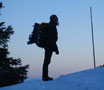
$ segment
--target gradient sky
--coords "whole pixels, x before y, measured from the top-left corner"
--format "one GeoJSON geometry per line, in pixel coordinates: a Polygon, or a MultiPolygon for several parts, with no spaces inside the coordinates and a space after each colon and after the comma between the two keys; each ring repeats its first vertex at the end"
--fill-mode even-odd
{"type": "Polygon", "coordinates": [[[38,48],[35,44],[31,45],[27,45],[28,38],[33,29],[32,25],[36,22],[40,23],[43,22],[49,22],[49,16],[53,14],[55,14],[58,16],[60,25],[57,27],[58,31],[58,34],[59,38],[57,43],[58,43],[60,54],[58,55],[53,54],[52,61],[50,65],[49,71],[49,75],[55,77],[55,78],[61,75],[75,72],[91,68],[93,68],[93,61],[91,35],[90,14],[90,6],[92,6],[93,13],[94,31],[95,42],[96,60],[97,66],[104,64],[104,36],[104,0],[2,0],[4,5],[6,7],[2,9],[2,15],[0,19],[1,21],[5,21],[7,27],[7,25],[11,25],[12,26],[14,31],[15,31],[14,35],[11,37],[11,41],[9,44],[9,51],[12,53],[9,55],[15,58],[21,58],[23,65],[30,64],[30,67],[28,75],[30,77],[41,77],[42,71],[42,67],[44,56],[44,49],[38,48]]]}

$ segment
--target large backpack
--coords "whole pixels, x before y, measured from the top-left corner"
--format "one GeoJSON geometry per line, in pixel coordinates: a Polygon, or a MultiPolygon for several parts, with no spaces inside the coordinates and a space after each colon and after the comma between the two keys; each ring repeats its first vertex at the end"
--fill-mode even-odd
{"type": "Polygon", "coordinates": [[[34,43],[39,47],[44,48],[47,43],[48,37],[47,33],[48,33],[47,29],[48,31],[47,27],[48,29],[48,23],[40,23],[42,24],[35,23],[34,26],[32,33],[29,35],[29,41],[27,42],[28,46],[30,44],[34,44],[34,43]]]}

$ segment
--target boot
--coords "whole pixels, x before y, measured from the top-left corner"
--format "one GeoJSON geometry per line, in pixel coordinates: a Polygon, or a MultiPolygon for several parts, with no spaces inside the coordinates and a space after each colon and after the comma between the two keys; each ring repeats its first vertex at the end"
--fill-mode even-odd
{"type": "Polygon", "coordinates": [[[43,77],[42,80],[45,81],[53,80],[53,78],[49,77],[43,77]]]}

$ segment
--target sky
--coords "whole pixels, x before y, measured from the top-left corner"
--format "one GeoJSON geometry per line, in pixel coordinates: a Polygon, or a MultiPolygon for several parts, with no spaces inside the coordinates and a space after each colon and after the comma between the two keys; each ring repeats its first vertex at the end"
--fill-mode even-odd
{"type": "Polygon", "coordinates": [[[104,37],[104,9],[104,4],[103,6],[104,0],[1,0],[0,1],[3,1],[5,8],[2,9],[2,15],[0,19],[1,21],[5,21],[6,23],[5,24],[6,26],[10,25],[12,26],[14,31],[15,31],[14,35],[11,36],[11,41],[9,42],[9,46],[10,56],[16,58],[21,58],[23,65],[29,64],[30,66],[29,72],[28,75],[30,77],[40,78],[42,74],[42,68],[44,57],[44,49],[38,48],[35,44],[31,45],[27,45],[28,38],[31,33],[33,29],[32,25],[33,26],[35,22],[39,23],[44,22],[49,22],[49,19],[50,15],[55,14],[58,16],[59,20],[59,26],[57,26],[58,32],[58,40],[57,42],[59,49],[60,54],[58,55],[53,54],[51,63],[49,67],[49,75],[55,78],[60,76],[61,75],[75,72],[88,69],[93,67],[93,57],[92,50],[91,31],[90,10],[90,6],[92,6],[93,20],[94,35],[95,43],[96,64],[96,66],[98,66],[104,64],[104,59],[103,61],[104,55],[103,56],[104,50],[104,41],[103,43],[104,37]]]}

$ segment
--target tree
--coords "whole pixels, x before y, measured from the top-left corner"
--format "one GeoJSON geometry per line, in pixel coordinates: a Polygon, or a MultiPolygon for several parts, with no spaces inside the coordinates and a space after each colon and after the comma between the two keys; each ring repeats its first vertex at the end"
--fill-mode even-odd
{"type": "MultiPolygon", "coordinates": [[[[27,77],[27,71],[28,73],[27,69],[29,68],[29,65],[22,66],[21,59],[19,58],[20,59],[15,59],[12,57],[7,56],[11,53],[8,51],[8,43],[10,40],[10,36],[14,34],[14,32],[12,26],[10,26],[10,25],[6,27],[5,24],[5,22],[0,22],[0,87],[11,85],[23,82],[27,77]]],[[[0,10],[4,7],[3,6],[2,2],[0,2],[0,3],[0,10]]],[[[1,15],[1,11],[0,11],[0,15],[1,15]]]]}

